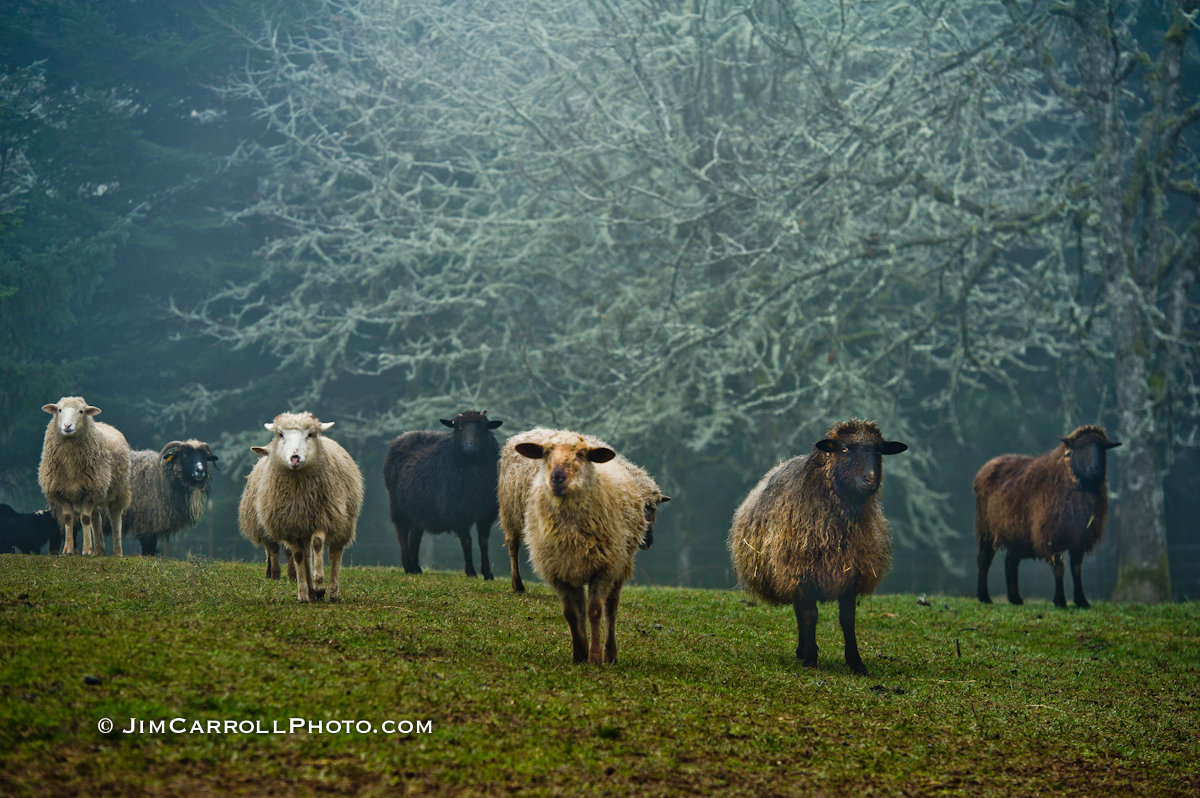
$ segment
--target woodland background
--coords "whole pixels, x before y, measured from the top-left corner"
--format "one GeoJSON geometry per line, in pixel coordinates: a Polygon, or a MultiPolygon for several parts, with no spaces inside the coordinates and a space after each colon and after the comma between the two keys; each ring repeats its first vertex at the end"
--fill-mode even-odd
{"type": "MultiPolygon", "coordinates": [[[[647,0],[631,3],[215,1],[205,4],[0,2],[0,499],[28,512],[43,504],[35,479],[47,402],[80,393],[140,449],[187,436],[207,439],[222,458],[209,519],[170,543],[170,556],[261,557],[237,534],[236,509],[249,448],[278,411],[307,409],[337,424],[332,433],[361,463],[368,496],[350,563],[398,565],[380,472],[387,440],[467,408],[488,409],[508,434],[540,423],[594,431],[653,472],[668,494],[654,548],[638,557],[639,582],[732,588],[724,539],[733,510],[762,473],[781,458],[806,452],[829,424],[852,415],[877,419],[886,435],[913,448],[886,461],[885,506],[896,536],[896,563],[883,591],[973,593],[973,473],[1000,452],[1042,453],[1079,423],[1102,423],[1125,444],[1108,458],[1117,516],[1084,571],[1090,594],[1149,600],[1175,598],[1200,596],[1200,516],[1197,366],[1200,244],[1196,3],[878,2],[874,3],[647,0]]],[[[425,554],[426,565],[461,569],[457,541],[440,535],[425,554]]],[[[1050,595],[1049,567],[1026,564],[1022,582],[1033,595],[1050,595]]],[[[504,565],[497,527],[491,557],[504,565]]]]}

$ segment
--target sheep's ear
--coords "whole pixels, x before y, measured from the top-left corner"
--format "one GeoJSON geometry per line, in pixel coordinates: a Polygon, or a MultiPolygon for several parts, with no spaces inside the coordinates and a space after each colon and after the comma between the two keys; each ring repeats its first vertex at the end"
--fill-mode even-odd
{"type": "Polygon", "coordinates": [[[250,447],[251,451],[260,456],[260,457],[268,455],[269,451],[268,447],[256,446],[250,447]]]}
{"type": "Polygon", "coordinates": [[[1109,449],[1121,446],[1123,442],[1114,442],[1110,441],[1105,444],[1105,449],[1109,449]]]}
{"type": "Polygon", "coordinates": [[[323,433],[327,431],[334,426],[335,422],[325,422],[320,424],[320,431],[323,433]]]}
{"type": "Polygon", "coordinates": [[[527,442],[523,442],[515,445],[515,450],[524,457],[537,460],[544,457],[545,451],[543,447],[537,443],[527,442]]]}
{"type": "Polygon", "coordinates": [[[838,445],[837,441],[830,439],[825,439],[815,443],[813,448],[825,453],[833,453],[838,450],[838,445]]]}
{"type": "Polygon", "coordinates": [[[664,503],[671,501],[671,497],[664,494],[659,500],[659,504],[664,503]]]}
{"type": "Polygon", "coordinates": [[[616,451],[605,447],[596,447],[588,451],[587,455],[587,459],[594,463],[604,463],[609,461],[616,457],[616,451]]]}
{"type": "Polygon", "coordinates": [[[43,411],[50,414],[55,414],[59,412],[59,407],[55,404],[47,404],[42,407],[43,411]]]}
{"type": "Polygon", "coordinates": [[[100,408],[93,406],[87,406],[84,412],[89,416],[93,417],[98,415],[102,412],[100,408]]]}
{"type": "Polygon", "coordinates": [[[885,441],[879,448],[880,453],[883,455],[892,455],[901,453],[907,450],[908,448],[907,444],[897,441],[885,441]]]}
{"type": "Polygon", "coordinates": [[[455,426],[453,421],[444,419],[439,419],[440,423],[448,427],[453,428],[455,426]]]}
{"type": "Polygon", "coordinates": [[[488,420],[488,429],[494,429],[498,428],[503,424],[503,420],[488,420]]]}
{"type": "Polygon", "coordinates": [[[268,431],[274,433],[275,431],[274,423],[272,422],[270,423],[264,423],[264,428],[268,431]]]}
{"type": "Polygon", "coordinates": [[[221,470],[217,464],[218,456],[210,454],[205,458],[207,462],[210,462],[215,470],[219,471],[221,470]]]}

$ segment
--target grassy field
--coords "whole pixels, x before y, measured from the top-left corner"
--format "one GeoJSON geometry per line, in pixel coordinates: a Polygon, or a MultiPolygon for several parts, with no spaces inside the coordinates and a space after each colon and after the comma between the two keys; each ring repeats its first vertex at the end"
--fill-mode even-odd
{"type": "Polygon", "coordinates": [[[1200,793],[1200,603],[1145,607],[1098,604],[1090,611],[1060,610],[1036,601],[1021,607],[936,597],[927,608],[910,596],[873,597],[859,604],[859,641],[871,677],[852,677],[843,662],[835,605],[822,605],[820,668],[803,670],[794,658],[795,630],[791,610],[752,605],[741,593],[634,587],[623,593],[618,665],[599,668],[571,665],[566,627],[552,591],[537,583],[522,597],[507,585],[437,571],[414,577],[392,569],[346,568],[341,605],[298,605],[288,583],[266,583],[259,566],[219,561],[0,556],[0,795],[324,795],[330,794],[577,795],[1195,795],[1200,793]],[[256,733],[290,726],[290,719],[367,721],[362,732],[256,733]],[[196,721],[248,721],[249,734],[190,731],[196,721]],[[379,730],[384,721],[432,721],[431,731],[405,734],[379,730]],[[175,719],[180,733],[149,731],[149,722],[175,719]],[[144,722],[145,733],[124,733],[132,717],[144,722]],[[103,717],[115,724],[106,735],[97,727],[103,717]]]}

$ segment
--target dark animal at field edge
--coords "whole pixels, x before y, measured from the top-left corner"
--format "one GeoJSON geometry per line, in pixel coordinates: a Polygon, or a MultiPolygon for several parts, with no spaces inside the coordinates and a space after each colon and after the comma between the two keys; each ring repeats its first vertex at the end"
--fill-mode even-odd
{"type": "Polygon", "coordinates": [[[837,599],[847,664],[855,674],[868,675],[856,645],[856,597],[871,593],[891,568],[891,538],[881,505],[882,456],[903,453],[908,445],[897,441],[885,441],[874,423],[853,419],[832,426],[810,454],[785,461],[767,473],[736,511],[729,539],[730,554],[741,585],[751,594],[770,604],[792,604],[797,621],[798,639],[796,655],[805,667],[816,667],[818,652],[816,640],[817,602],[837,599]]]}
{"type": "Polygon", "coordinates": [[[42,510],[32,513],[18,513],[8,504],[0,504],[0,553],[12,553],[15,548],[26,554],[38,554],[44,545],[49,544],[48,554],[58,554],[62,545],[62,535],[60,527],[50,510],[42,510]]]}
{"type": "Polygon", "coordinates": [[[487,419],[487,411],[468,411],[460,412],[453,420],[440,420],[452,432],[414,431],[405,433],[390,442],[384,465],[384,480],[388,491],[390,515],[401,549],[402,565],[407,573],[420,573],[419,550],[423,534],[453,532],[460,539],[467,576],[476,576],[471,547],[470,526],[476,526],[482,575],[485,580],[494,579],[487,547],[491,527],[498,515],[497,485],[500,448],[492,431],[502,425],[503,421],[487,419]]]}
{"type": "Polygon", "coordinates": [[[997,548],[1006,548],[1005,569],[1008,603],[1022,605],[1018,582],[1018,567],[1023,558],[1047,559],[1056,577],[1055,606],[1066,607],[1063,552],[1070,552],[1076,607],[1089,608],[1080,577],[1083,557],[1095,547],[1104,534],[1108,508],[1106,473],[1106,450],[1122,445],[1109,440],[1103,427],[1084,424],[1063,438],[1056,448],[1038,457],[1008,454],[989,460],[978,472],[973,483],[976,496],[976,534],[978,545],[978,600],[991,603],[986,579],[997,548]]]}

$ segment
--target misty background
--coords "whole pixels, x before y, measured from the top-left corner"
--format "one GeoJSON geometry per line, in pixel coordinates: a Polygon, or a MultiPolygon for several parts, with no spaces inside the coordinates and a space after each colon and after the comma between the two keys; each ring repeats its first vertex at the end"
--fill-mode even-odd
{"type": "MultiPolygon", "coordinates": [[[[1165,585],[1153,566],[1164,552],[1174,599],[1200,597],[1200,393],[1197,389],[1200,241],[1196,3],[683,1],[212,2],[204,5],[110,2],[0,3],[0,498],[24,512],[45,506],[35,478],[49,401],[81,394],[138,449],[195,436],[221,456],[209,516],[167,544],[168,556],[263,560],[237,532],[236,503],[264,423],[286,410],[315,412],[363,468],[367,498],[348,564],[399,566],[381,473],[387,441],[473,408],[505,421],[498,438],[539,424],[597,433],[652,473],[673,501],[660,511],[654,547],[637,557],[637,583],[732,588],[725,541],[734,508],[778,460],[807,452],[830,424],[857,415],[913,448],[885,461],[884,504],[896,540],[894,568],[880,590],[974,595],[973,474],[998,453],[1042,454],[1080,423],[1099,423],[1125,445],[1109,454],[1109,488],[1116,498],[1107,536],[1083,569],[1089,592],[1103,599],[1131,580],[1165,585]]],[[[426,536],[422,565],[461,571],[456,537],[426,536]]],[[[1052,596],[1050,567],[1026,562],[1020,578],[1028,596],[1052,596]]],[[[498,579],[508,569],[498,525],[490,541],[498,579]]]]}

